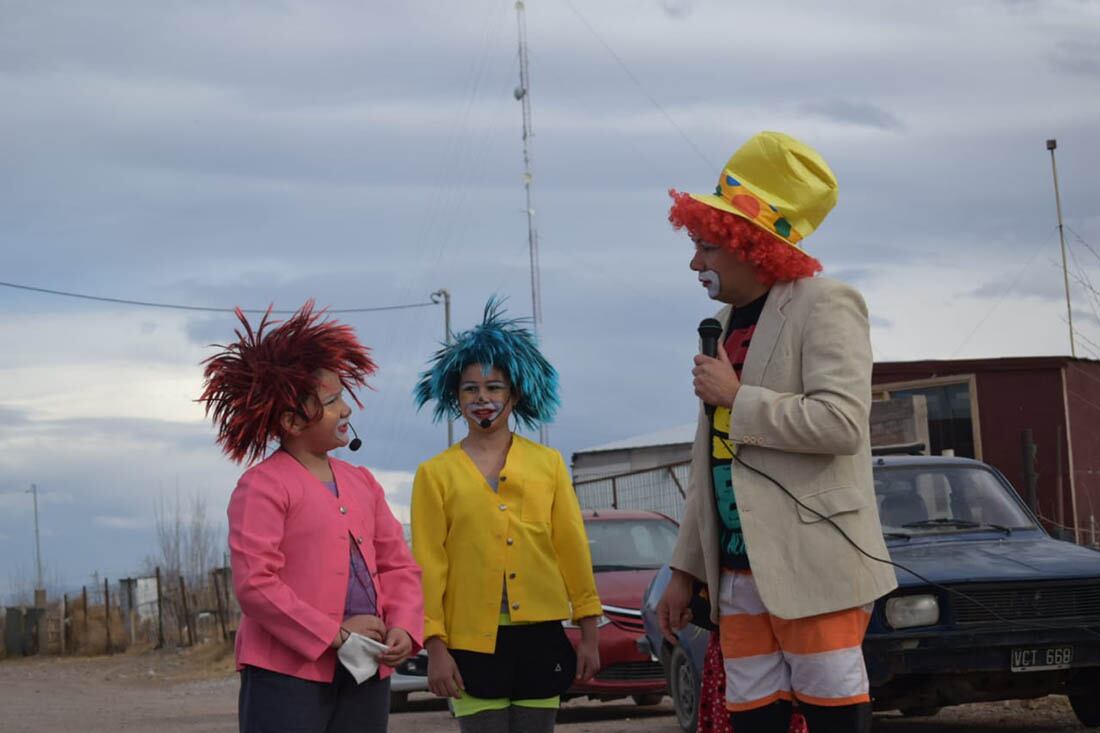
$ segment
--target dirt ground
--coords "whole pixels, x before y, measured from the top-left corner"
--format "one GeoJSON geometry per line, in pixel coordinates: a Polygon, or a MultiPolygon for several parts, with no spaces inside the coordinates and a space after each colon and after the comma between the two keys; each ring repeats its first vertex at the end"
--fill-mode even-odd
{"type": "MultiPolygon", "coordinates": [[[[231,652],[218,644],[183,652],[149,652],[92,658],[0,660],[0,732],[13,733],[48,731],[82,731],[93,733],[124,730],[163,733],[231,733],[236,730],[236,703],[237,681],[232,669],[231,652]]],[[[891,714],[876,715],[876,733],[931,733],[935,731],[966,733],[1049,733],[1088,730],[1078,725],[1065,698],[1052,697],[1036,701],[974,705],[948,709],[933,718],[903,720],[891,714]]],[[[679,733],[668,699],[657,707],[641,708],[628,704],[569,701],[560,712],[558,730],[564,733],[602,733],[615,731],[679,733]]],[[[429,695],[417,693],[410,699],[410,712],[391,715],[391,733],[457,732],[445,708],[429,695]]]]}

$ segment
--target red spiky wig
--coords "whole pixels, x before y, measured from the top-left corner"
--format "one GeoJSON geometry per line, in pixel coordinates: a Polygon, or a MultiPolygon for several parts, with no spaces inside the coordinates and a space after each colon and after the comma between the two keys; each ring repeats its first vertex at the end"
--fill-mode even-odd
{"type": "Polygon", "coordinates": [[[314,301],[309,299],[294,315],[282,322],[270,320],[270,308],[254,331],[241,309],[235,310],[244,330],[234,329],[238,340],[227,345],[215,345],[221,352],[204,360],[204,389],[199,399],[218,430],[217,442],[233,461],[252,463],[263,457],[269,443],[284,438],[281,417],[290,410],[309,423],[319,416],[308,409],[310,397],[316,394],[318,369],[334,372],[360,408],[362,404],[351,390],[352,386],[368,387],[366,379],[377,370],[368,349],[359,343],[351,327],[322,318],[324,311],[313,312],[314,301]]]}
{"type": "Polygon", "coordinates": [[[811,277],[823,269],[819,261],[743,218],[734,214],[716,209],[693,198],[689,194],[670,189],[669,194],[673,200],[668,219],[676,229],[686,228],[691,238],[722,246],[736,253],[740,259],[755,266],[757,277],[764,284],[770,286],[777,282],[796,280],[811,277]]]}

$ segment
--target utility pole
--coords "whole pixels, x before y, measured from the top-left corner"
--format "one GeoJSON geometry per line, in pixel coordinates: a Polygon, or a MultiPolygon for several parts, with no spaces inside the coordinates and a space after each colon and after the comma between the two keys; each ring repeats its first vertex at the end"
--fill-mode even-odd
{"type": "MultiPolygon", "coordinates": [[[[449,346],[451,343],[452,334],[451,327],[451,297],[448,289],[440,289],[430,294],[433,303],[438,303],[442,300],[444,308],[445,344],[449,346]]],[[[453,419],[448,416],[447,425],[447,444],[449,448],[453,443],[453,419]]]]}
{"type": "Polygon", "coordinates": [[[1064,283],[1071,352],[1071,357],[1076,358],[1075,337],[1073,326],[1069,286],[1065,239],[1064,238],[1064,230],[1055,157],[1055,151],[1057,144],[1056,139],[1047,139],[1046,148],[1050,152],[1058,221],[1058,228],[1060,239],[1062,263],[1063,267],[1064,283]]]}
{"type": "Polygon", "coordinates": [[[41,555],[37,492],[37,488],[36,484],[31,484],[31,488],[27,493],[31,493],[33,498],[34,527],[35,531],[35,544],[37,572],[35,593],[36,599],[36,607],[44,607],[44,604],[39,605],[37,601],[39,592],[44,595],[44,586],[41,555]]]}
{"type": "MultiPolygon", "coordinates": [[[[542,322],[540,272],[538,250],[538,239],[532,193],[533,173],[531,146],[532,131],[529,86],[529,69],[525,15],[525,3],[521,0],[517,0],[515,6],[517,13],[518,43],[520,82],[514,92],[515,98],[521,102],[523,123],[524,184],[526,197],[526,210],[528,225],[529,253],[530,260],[533,328],[536,339],[540,336],[542,322]]],[[[545,445],[548,441],[548,430],[546,424],[539,424],[539,442],[545,445]]]]}
{"type": "Polygon", "coordinates": [[[37,628],[38,632],[37,646],[38,654],[46,654],[48,645],[48,626],[46,616],[47,599],[44,584],[41,557],[39,523],[38,517],[37,484],[31,484],[31,488],[27,493],[32,493],[34,514],[36,562],[37,570],[36,586],[34,592],[34,605],[36,609],[40,609],[37,628]]]}

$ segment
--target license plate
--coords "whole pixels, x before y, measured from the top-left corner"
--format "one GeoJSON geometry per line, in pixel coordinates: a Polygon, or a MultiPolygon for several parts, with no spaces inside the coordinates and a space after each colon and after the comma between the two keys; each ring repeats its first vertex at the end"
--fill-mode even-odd
{"type": "Polygon", "coordinates": [[[1054,647],[1019,648],[1011,650],[1011,660],[1010,669],[1014,672],[1025,672],[1070,669],[1073,659],[1073,648],[1068,646],[1054,647]]]}

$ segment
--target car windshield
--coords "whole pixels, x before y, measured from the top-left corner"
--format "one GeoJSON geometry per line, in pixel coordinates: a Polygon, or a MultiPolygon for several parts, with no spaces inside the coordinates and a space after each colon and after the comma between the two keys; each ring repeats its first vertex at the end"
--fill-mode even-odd
{"type": "Polygon", "coordinates": [[[585,524],[590,546],[594,571],[657,569],[670,561],[677,537],[677,526],[671,520],[655,518],[630,520],[622,519],[588,520],[585,524]]]}
{"type": "Polygon", "coordinates": [[[1004,531],[1034,528],[1034,523],[1009,492],[1014,491],[988,469],[962,465],[939,465],[935,466],[875,467],[874,482],[880,517],[884,532],[891,534],[926,531],[944,532],[980,529],[996,529],[1004,531]]]}

